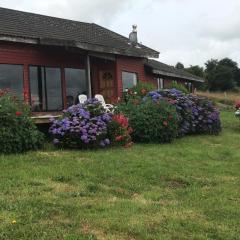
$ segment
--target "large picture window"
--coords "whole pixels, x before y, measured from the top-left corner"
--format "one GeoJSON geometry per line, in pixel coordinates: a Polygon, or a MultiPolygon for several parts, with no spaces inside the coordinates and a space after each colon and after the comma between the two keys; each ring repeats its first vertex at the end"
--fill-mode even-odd
{"type": "Polygon", "coordinates": [[[65,71],[66,91],[67,101],[67,105],[70,106],[74,104],[78,101],[78,97],[80,94],[84,94],[87,95],[88,89],[87,79],[86,76],[86,72],[84,69],[80,69],[66,68],[65,71]]]}
{"type": "Polygon", "coordinates": [[[0,89],[10,89],[11,92],[18,97],[22,99],[23,99],[23,66],[21,65],[14,65],[4,64],[0,64],[0,89]]]}
{"type": "Polygon", "coordinates": [[[63,109],[62,91],[61,78],[61,72],[60,68],[54,68],[35,66],[31,66],[30,69],[30,81],[31,101],[32,111],[38,112],[41,111],[59,111],[63,109]]]}
{"type": "Polygon", "coordinates": [[[137,82],[137,75],[136,73],[126,72],[122,72],[122,79],[123,91],[125,91],[125,90],[133,87],[136,86],[137,82]]]}

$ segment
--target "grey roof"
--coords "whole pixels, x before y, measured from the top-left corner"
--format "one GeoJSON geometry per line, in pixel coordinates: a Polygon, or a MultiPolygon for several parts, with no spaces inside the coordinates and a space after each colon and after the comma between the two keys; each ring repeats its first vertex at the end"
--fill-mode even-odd
{"type": "Polygon", "coordinates": [[[137,57],[151,57],[156,58],[159,56],[159,52],[140,44],[136,47],[129,43],[129,39],[105,28],[93,23],[87,23],[75,21],[52,17],[30,13],[13,10],[0,7],[0,40],[10,40],[33,43],[37,44],[54,45],[77,47],[82,49],[100,52],[111,53],[137,57]]]}
{"type": "Polygon", "coordinates": [[[188,72],[183,70],[177,69],[174,67],[163,63],[158,61],[149,59],[145,64],[145,67],[149,70],[154,74],[164,76],[179,78],[188,80],[200,82],[204,82],[205,80],[188,72]]]}

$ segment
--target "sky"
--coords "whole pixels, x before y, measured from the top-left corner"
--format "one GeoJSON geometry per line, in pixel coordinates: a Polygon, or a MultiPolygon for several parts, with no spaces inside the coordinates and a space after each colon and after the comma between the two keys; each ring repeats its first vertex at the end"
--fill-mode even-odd
{"type": "Polygon", "coordinates": [[[182,62],[187,67],[191,65],[199,65],[204,66],[204,63],[211,58],[216,59],[227,57],[231,58],[240,64],[240,0],[139,0],[41,0],[37,1],[29,0],[0,0],[0,6],[3,7],[26,11],[87,22],[94,22],[126,36],[130,33],[133,24],[137,24],[138,28],[138,37],[140,42],[160,52],[160,56],[159,60],[168,64],[174,65],[178,62],[182,62]]]}

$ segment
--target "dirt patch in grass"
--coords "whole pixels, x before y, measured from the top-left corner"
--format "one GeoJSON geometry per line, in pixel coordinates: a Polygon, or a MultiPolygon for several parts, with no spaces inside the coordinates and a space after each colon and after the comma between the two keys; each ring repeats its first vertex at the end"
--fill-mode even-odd
{"type": "Polygon", "coordinates": [[[191,185],[190,184],[190,183],[184,180],[180,179],[171,179],[167,180],[167,187],[174,189],[186,188],[191,185]]]}

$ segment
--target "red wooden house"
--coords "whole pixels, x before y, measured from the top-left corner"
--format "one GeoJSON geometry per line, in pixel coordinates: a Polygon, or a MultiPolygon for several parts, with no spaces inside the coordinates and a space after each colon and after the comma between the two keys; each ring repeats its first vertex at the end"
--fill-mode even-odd
{"type": "Polygon", "coordinates": [[[176,81],[185,84],[192,89],[195,82],[203,82],[203,80],[197,77],[164,64],[150,59],[160,57],[158,52],[141,44],[137,43],[137,33],[135,27],[129,38],[127,38],[98,25],[68,20],[7,9],[0,7],[0,89],[8,88],[31,104],[33,113],[43,115],[49,112],[58,112],[75,102],[78,95],[84,93],[90,97],[96,94],[102,94],[107,101],[120,97],[124,89],[134,86],[139,81],[155,83],[156,88],[168,87],[172,81],[176,81]]]}

